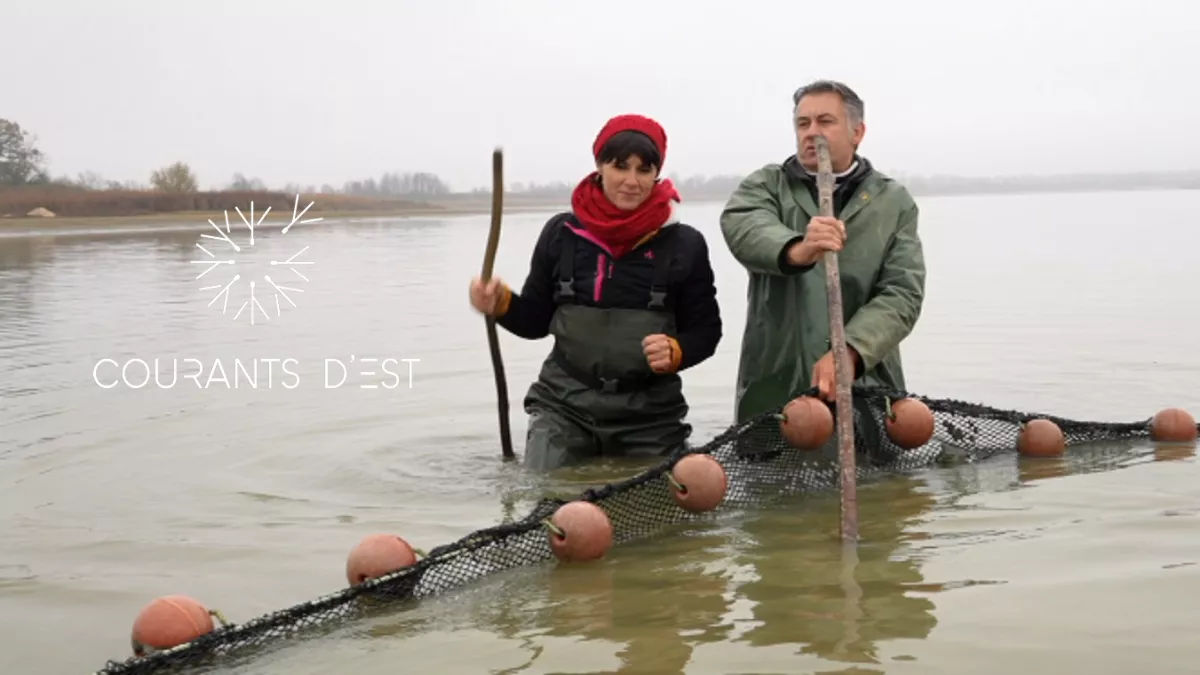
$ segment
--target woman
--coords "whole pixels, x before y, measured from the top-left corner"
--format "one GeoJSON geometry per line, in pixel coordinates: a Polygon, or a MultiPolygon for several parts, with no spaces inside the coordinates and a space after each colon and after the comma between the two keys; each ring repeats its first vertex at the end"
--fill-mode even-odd
{"type": "Polygon", "coordinates": [[[678,373],[711,357],[723,333],[706,240],[699,231],[678,221],[674,213],[680,198],[670,180],[659,180],[666,153],[666,135],[659,123],[639,115],[622,115],[607,121],[592,145],[597,170],[584,178],[571,195],[572,211],[558,214],[546,223],[534,248],[529,273],[519,295],[495,277],[486,284],[475,278],[470,284],[470,304],[513,334],[533,341],[552,333],[556,343],[523,401],[530,416],[524,459],[526,467],[546,471],[601,456],[662,456],[686,442],[692,427],[684,422],[688,409],[678,373]]]}

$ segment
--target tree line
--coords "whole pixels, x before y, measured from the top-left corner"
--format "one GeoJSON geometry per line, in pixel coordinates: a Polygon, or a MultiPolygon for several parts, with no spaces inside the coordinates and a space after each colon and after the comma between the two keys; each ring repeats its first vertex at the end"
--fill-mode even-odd
{"type": "MultiPolygon", "coordinates": [[[[36,138],[14,121],[0,119],[0,187],[34,186],[95,191],[155,191],[172,194],[200,192],[198,174],[186,163],[181,161],[152,170],[146,182],[109,180],[93,171],[81,172],[73,177],[65,175],[51,176],[44,153],[37,147],[36,138]]],[[[291,183],[278,187],[285,194],[317,194],[388,198],[432,198],[456,196],[490,196],[490,185],[456,193],[440,176],[427,172],[384,172],[381,176],[346,181],[341,186],[291,183]]],[[[728,195],[740,181],[740,176],[688,177],[671,176],[684,194],[693,196],[728,195]]],[[[516,181],[506,187],[506,192],[537,198],[559,198],[569,196],[576,183],[560,182],[542,183],[516,181]]],[[[262,180],[237,171],[230,180],[213,191],[234,192],[275,192],[262,180]]]]}
{"type": "MultiPolygon", "coordinates": [[[[195,171],[185,162],[179,161],[150,171],[147,182],[110,180],[92,171],[80,172],[77,176],[51,175],[45,154],[37,145],[36,137],[14,121],[0,118],[0,187],[33,187],[73,189],[95,191],[155,191],[175,194],[200,192],[199,180],[195,171]]],[[[340,194],[349,196],[411,198],[446,196],[452,193],[450,186],[437,175],[427,172],[386,172],[377,177],[346,181],[342,186],[289,183],[280,188],[285,194],[340,194]]],[[[260,179],[239,172],[214,191],[229,192],[263,192],[274,191],[260,179]]]]}

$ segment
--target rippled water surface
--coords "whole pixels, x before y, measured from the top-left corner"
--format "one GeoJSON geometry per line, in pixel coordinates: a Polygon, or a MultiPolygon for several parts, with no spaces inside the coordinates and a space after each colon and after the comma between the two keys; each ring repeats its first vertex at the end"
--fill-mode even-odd
{"type": "MultiPolygon", "coordinates": [[[[87,673],[129,655],[129,627],[140,606],[156,595],[186,592],[239,622],[343,588],[345,554],[364,533],[394,530],[426,550],[525,512],[543,489],[573,492],[632,473],[630,467],[596,467],[541,482],[500,461],[494,387],[483,322],[466,305],[466,283],[480,269],[488,218],[330,222],[256,233],[256,247],[200,279],[198,241],[219,259],[228,249],[194,232],[0,237],[0,673],[87,673]],[[209,303],[234,271],[292,288],[293,308],[260,280],[253,325],[241,295],[209,303]],[[280,264],[303,249],[301,277],[280,264]]],[[[977,466],[933,469],[864,486],[860,492],[863,544],[849,580],[838,542],[836,497],[798,498],[614,549],[603,563],[585,568],[544,566],[511,572],[420,605],[280,649],[238,666],[245,673],[794,673],[1197,672],[1192,595],[1200,591],[1200,477],[1191,448],[1145,446],[1080,450],[1067,461],[1003,458],[977,466]]],[[[930,268],[925,313],[904,351],[910,386],[916,392],[1086,419],[1134,421],[1169,405],[1200,411],[1195,263],[1200,192],[922,198],[922,228],[930,268]],[[1129,239],[1133,222],[1155,223],[1152,239],[1129,239]]],[[[716,224],[720,204],[691,204],[684,215],[710,237],[727,331],[717,357],[684,375],[699,443],[728,425],[744,311],[745,275],[726,251],[716,224]]],[[[519,401],[550,344],[501,336],[518,453],[526,426],[519,401]]],[[[519,285],[544,214],[507,216],[495,273],[519,285]]]]}

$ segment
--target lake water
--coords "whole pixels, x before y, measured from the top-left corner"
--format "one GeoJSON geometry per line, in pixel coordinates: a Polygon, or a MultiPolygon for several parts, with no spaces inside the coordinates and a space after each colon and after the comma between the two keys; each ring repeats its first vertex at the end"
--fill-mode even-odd
{"type": "MultiPolygon", "coordinates": [[[[129,629],[139,608],[158,594],[189,593],[238,623],[342,588],[346,553],[366,533],[392,530],[426,550],[529,509],[529,477],[500,461],[493,380],[483,322],[466,303],[467,282],[479,272],[489,217],[325,222],[259,234],[254,260],[296,301],[277,316],[271,290],[256,295],[270,316],[234,316],[244,297],[209,303],[233,271],[221,264],[199,281],[198,241],[220,259],[225,245],[190,232],[0,237],[0,673],[87,673],[129,655],[129,629]],[[157,358],[161,386],[112,385],[126,362],[126,380],[139,385],[157,358]],[[268,261],[313,261],[294,272],[268,261]],[[258,388],[246,386],[257,362],[258,388]]],[[[1002,459],[977,466],[934,469],[864,487],[860,493],[863,543],[853,585],[842,581],[836,497],[803,500],[620,547],[588,572],[540,567],[441,598],[334,637],[297,642],[237,669],[247,673],[854,673],[1196,673],[1193,596],[1200,588],[1200,475],[1190,449],[1147,448],[1102,471],[1077,470],[1063,461],[1002,459]]],[[[923,394],[1094,420],[1135,421],[1173,405],[1200,412],[1195,259],[1200,190],[1103,194],[921,198],[922,228],[929,268],[925,314],[903,349],[910,388],[923,394]]],[[[721,204],[686,204],[684,216],[709,236],[727,330],[716,357],[684,375],[698,443],[727,426],[745,306],[745,274],[725,249],[716,221],[721,204]]],[[[526,425],[520,401],[549,345],[502,335],[515,445],[520,453],[526,425]]],[[[519,286],[545,213],[507,216],[495,273],[519,286]]],[[[594,470],[565,479],[573,492],[614,477],[594,470]]]]}

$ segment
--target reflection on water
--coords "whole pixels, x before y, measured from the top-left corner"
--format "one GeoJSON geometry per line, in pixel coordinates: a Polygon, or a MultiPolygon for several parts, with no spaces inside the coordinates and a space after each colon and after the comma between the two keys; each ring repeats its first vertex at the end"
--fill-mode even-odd
{"type": "Polygon", "coordinates": [[[907,595],[908,587],[922,583],[919,562],[906,549],[909,528],[934,506],[935,500],[915,479],[904,477],[863,486],[859,493],[860,545],[848,558],[837,534],[839,501],[833,497],[811,501],[808,508],[793,508],[745,523],[745,530],[760,543],[756,551],[748,551],[743,559],[758,578],[742,585],[738,591],[755,605],[752,612],[755,623],[742,637],[756,648],[785,644],[797,645],[799,654],[810,654],[829,661],[878,664],[877,644],[886,640],[925,638],[934,626],[933,603],[926,597],[907,595]]]}
{"type": "MultiPolygon", "coordinates": [[[[397,613],[343,629],[335,637],[276,652],[244,666],[246,672],[318,673],[329,662],[353,664],[356,673],[386,673],[391,664],[410,661],[495,673],[647,673],[814,672],[839,674],[957,672],[959,667],[941,668],[937,643],[926,642],[945,621],[970,623],[972,614],[957,602],[946,612],[944,600],[962,594],[1036,583],[1036,572],[1011,559],[1013,571],[1006,573],[1000,558],[991,570],[949,563],[956,549],[982,550],[1005,542],[1064,536],[1064,519],[1078,527],[1096,527],[1105,510],[1081,484],[1083,508],[1072,514],[1053,504],[1022,519],[989,497],[1055,478],[1078,480],[1156,461],[1187,462],[1195,446],[1134,447],[1121,463],[1104,450],[1057,459],[996,458],[978,465],[936,469],[865,484],[860,488],[861,543],[847,553],[837,535],[839,503],[835,495],[797,497],[754,513],[728,514],[711,522],[676,525],[653,538],[616,548],[601,562],[569,566],[548,565],[505,573],[397,613]],[[968,473],[980,488],[969,495],[953,487],[968,473]],[[965,507],[979,514],[966,519],[954,514],[965,507]],[[436,661],[422,653],[442,648],[436,661]],[[922,569],[939,560],[932,573],[922,569]]],[[[990,662],[965,665],[961,672],[992,672],[990,662]]],[[[1054,617],[1026,617],[1053,632],[1054,617]]],[[[1163,566],[1163,572],[1193,565],[1193,560],[1163,566]]],[[[998,634],[989,639],[1016,649],[1018,645],[998,634]]],[[[1171,673],[1171,659],[1154,661],[1171,673]]]]}
{"type": "MultiPolygon", "coordinates": [[[[332,222],[286,235],[263,233],[264,246],[278,247],[301,234],[314,262],[300,305],[254,327],[210,307],[195,278],[197,232],[0,238],[0,605],[0,673],[88,672],[128,653],[128,625],[150,597],[175,592],[194,594],[237,623],[341,588],[346,552],[367,532],[394,531],[426,550],[523,514],[543,495],[563,497],[635,474],[642,466],[618,461],[539,477],[500,461],[493,380],[483,323],[466,305],[466,282],[478,272],[487,232],[487,216],[447,220],[332,222]],[[300,382],[295,388],[199,387],[182,376],[173,387],[97,387],[91,368],[102,359],[197,359],[208,367],[293,357],[300,382]],[[363,389],[381,378],[352,371],[343,387],[324,387],[325,359],[416,358],[413,387],[363,389]]],[[[925,673],[1185,671],[1200,655],[1187,636],[1190,591],[1200,587],[1194,447],[1093,444],[1051,461],[1003,457],[976,465],[940,467],[860,487],[862,543],[848,562],[837,538],[837,495],[802,496],[772,507],[682,526],[614,551],[593,566],[518,569],[242,664],[233,672],[696,673],[925,673]]],[[[1135,220],[1173,223],[1196,207],[1197,193],[1164,193],[1134,206],[1119,196],[1097,208],[1097,195],[924,199],[922,217],[931,269],[928,305],[904,355],[915,391],[1088,419],[1143,420],[1164,406],[1200,409],[1190,307],[1192,266],[1184,257],[1129,258],[1112,234],[1135,220]],[[988,250],[996,262],[962,252],[988,250]]],[[[721,245],[716,205],[692,204],[684,212],[709,238],[727,330],[716,357],[684,375],[698,443],[728,425],[743,320],[745,274],[721,245]]],[[[519,402],[550,346],[501,334],[517,452],[526,428],[519,402]]],[[[495,273],[519,285],[544,215],[507,218],[495,273]]],[[[1157,233],[1163,250],[1193,250],[1200,241],[1196,228],[1167,226],[1157,233]]]]}
{"type": "MultiPolygon", "coordinates": [[[[936,622],[929,594],[937,589],[923,583],[918,560],[907,548],[911,528],[937,501],[916,477],[866,486],[862,489],[863,543],[847,560],[836,534],[837,500],[826,498],[791,500],[759,514],[722,517],[714,522],[674,526],[659,536],[617,548],[599,562],[568,566],[551,565],[500,575],[391,617],[376,618],[372,624],[346,629],[334,645],[342,659],[378,649],[401,661],[412,647],[407,640],[426,641],[429,634],[488,635],[500,641],[486,671],[506,673],[694,673],[703,647],[742,644],[757,648],[787,644],[795,654],[815,658],[800,663],[879,663],[878,645],[893,640],[926,638],[936,622]],[[371,640],[356,647],[345,644],[349,633],[371,640]]],[[[279,652],[253,664],[277,672],[319,672],[309,662],[314,652],[323,654],[329,645],[311,645],[302,652],[279,652]]],[[[386,672],[367,664],[365,672],[386,672]]]]}

